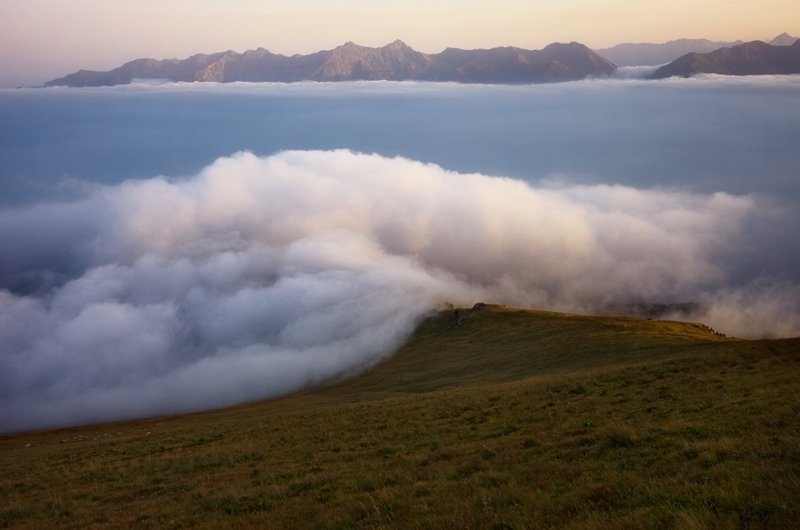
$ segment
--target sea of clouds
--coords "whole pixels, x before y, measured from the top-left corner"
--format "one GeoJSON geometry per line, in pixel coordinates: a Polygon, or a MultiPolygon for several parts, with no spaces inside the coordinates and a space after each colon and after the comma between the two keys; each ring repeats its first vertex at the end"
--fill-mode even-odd
{"type": "Polygon", "coordinates": [[[634,302],[699,302],[698,319],[728,334],[751,337],[800,335],[800,287],[794,279],[765,273],[758,256],[780,256],[773,250],[797,215],[763,197],[609,185],[528,184],[514,179],[453,172],[404,158],[335,151],[286,151],[262,158],[246,151],[218,159],[196,175],[180,179],[152,178],[98,187],[80,201],[43,202],[0,210],[0,404],[0,432],[199,410],[279,395],[365,370],[390,354],[411,334],[417,322],[443,301],[467,305],[480,301],[587,313],[634,302]]]}
{"type": "MultiPolygon", "coordinates": [[[[657,81],[634,79],[585,81],[538,85],[462,85],[447,83],[366,82],[273,84],[267,83],[180,83],[77,89],[64,88],[0,90],[0,207],[83,196],[87,186],[165,175],[190,177],[219,158],[243,149],[265,156],[284,150],[320,150],[345,149],[434,163],[451,170],[513,177],[537,185],[546,178],[585,184],[612,183],[639,188],[674,187],[701,193],[722,191],[738,195],[758,194],[800,201],[799,175],[800,155],[794,141],[800,134],[800,75],[792,76],[715,76],[657,81]]],[[[800,270],[800,256],[792,268],[800,270]]]]}

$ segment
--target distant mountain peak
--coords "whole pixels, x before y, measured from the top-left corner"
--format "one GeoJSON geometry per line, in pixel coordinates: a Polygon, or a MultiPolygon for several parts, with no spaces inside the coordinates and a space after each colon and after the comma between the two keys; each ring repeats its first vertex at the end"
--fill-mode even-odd
{"type": "Polygon", "coordinates": [[[774,38],[769,43],[773,45],[784,46],[790,46],[796,43],[799,38],[792,36],[788,33],[784,32],[774,38]]]}

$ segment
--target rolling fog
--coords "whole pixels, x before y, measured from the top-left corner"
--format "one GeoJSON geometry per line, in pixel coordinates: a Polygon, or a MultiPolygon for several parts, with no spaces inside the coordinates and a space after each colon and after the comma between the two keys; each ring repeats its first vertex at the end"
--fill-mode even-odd
{"type": "Polygon", "coordinates": [[[360,372],[392,353],[431,309],[443,301],[465,304],[481,301],[586,313],[629,303],[699,302],[696,318],[727,334],[752,337],[800,335],[800,213],[796,207],[800,112],[795,105],[800,79],[583,82],[531,87],[472,87],[359,83],[340,86],[128,87],[119,89],[26,91],[0,94],[0,106],[11,118],[1,129],[0,169],[5,188],[0,222],[0,432],[198,410],[283,394],[333,378],[360,372]]]}

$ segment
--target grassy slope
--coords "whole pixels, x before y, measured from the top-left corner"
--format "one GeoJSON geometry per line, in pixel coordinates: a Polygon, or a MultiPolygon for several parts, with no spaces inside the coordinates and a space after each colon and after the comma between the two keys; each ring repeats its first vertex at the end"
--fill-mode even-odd
{"type": "Polygon", "coordinates": [[[728,340],[699,324],[662,321],[646,321],[630,318],[604,318],[538,311],[511,309],[500,306],[485,306],[480,309],[447,311],[423,322],[412,339],[397,354],[368,373],[337,387],[327,393],[351,393],[359,397],[363,394],[397,392],[426,392],[469,384],[504,382],[534,375],[561,373],[600,366],[645,360],[650,361],[660,357],[686,353],[702,345],[728,340]]]}
{"type": "Polygon", "coordinates": [[[28,434],[0,439],[0,526],[230,527],[319,528],[407,527],[453,528],[624,527],[744,527],[791,528],[800,517],[800,340],[742,341],[719,338],[701,326],[655,321],[572,316],[489,307],[474,311],[450,312],[424,322],[415,336],[397,355],[364,375],[323,390],[261,404],[196,415],[28,434]]]}

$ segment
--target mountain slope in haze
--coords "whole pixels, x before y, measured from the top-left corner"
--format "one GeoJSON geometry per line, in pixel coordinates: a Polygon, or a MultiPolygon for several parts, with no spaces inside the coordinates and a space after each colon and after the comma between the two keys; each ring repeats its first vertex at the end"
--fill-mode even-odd
{"type": "MultiPolygon", "coordinates": [[[[612,47],[594,50],[600,55],[620,66],[650,66],[663,65],[689,53],[708,53],[720,48],[744,44],[741,40],[729,42],[712,41],[705,39],[679,39],[661,43],[624,43],[612,47]]],[[[769,44],[780,46],[790,46],[799,39],[794,37],[785,32],[770,40],[769,44]]]]}
{"type": "Polygon", "coordinates": [[[696,74],[706,73],[728,75],[759,75],[792,74],[800,73],[800,41],[796,41],[792,46],[775,46],[759,41],[755,41],[728,48],[722,48],[706,54],[694,53],[687,54],[656,70],[649,78],[656,79],[661,79],[674,76],[689,77],[696,74]]]}
{"type": "Polygon", "coordinates": [[[705,39],[679,39],[661,43],[624,43],[608,48],[595,50],[598,54],[612,61],[619,66],[654,66],[668,63],[683,55],[693,52],[706,53],[724,47],[741,44],[743,41],[727,42],[718,42],[705,39]]]}
{"type": "Polygon", "coordinates": [[[482,306],[442,312],[424,321],[410,341],[390,359],[358,377],[327,388],[266,402],[204,413],[0,437],[0,528],[161,528],[625,528],[793,528],[800,517],[800,429],[800,339],[750,341],[724,338],[697,324],[622,318],[581,316],[482,306]]]}
{"type": "Polygon", "coordinates": [[[791,46],[800,39],[800,37],[793,36],[785,32],[770,40],[769,44],[777,46],[791,46]]]}
{"type": "Polygon", "coordinates": [[[163,79],[172,81],[193,82],[213,81],[222,83],[239,81],[266,82],[381,80],[449,81],[467,83],[531,83],[576,80],[592,76],[607,76],[615,70],[615,65],[580,43],[561,44],[555,43],[537,51],[508,47],[480,50],[464,50],[449,48],[438,54],[425,54],[414,50],[400,40],[379,48],[363,47],[350,42],[334,49],[305,55],[286,56],[272,53],[262,48],[241,53],[229,51],[207,55],[199,54],[183,60],[136,59],[108,72],[82,70],[48,82],[44,86],[109,86],[129,83],[135,79],[163,79]]]}

